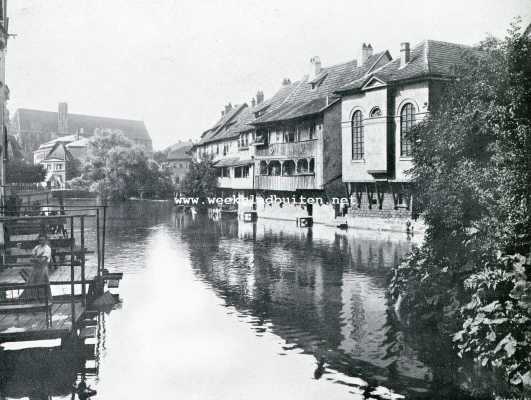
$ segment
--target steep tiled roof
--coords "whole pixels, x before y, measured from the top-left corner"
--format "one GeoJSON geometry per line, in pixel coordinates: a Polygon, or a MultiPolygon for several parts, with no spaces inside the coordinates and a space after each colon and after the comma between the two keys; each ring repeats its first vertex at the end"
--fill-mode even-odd
{"type": "Polygon", "coordinates": [[[270,98],[252,108],[245,104],[239,106],[235,106],[230,112],[223,115],[221,119],[216,122],[213,127],[204,132],[198,145],[234,138],[238,137],[240,133],[254,129],[256,128],[252,125],[256,119],[256,113],[261,112],[266,114],[278,109],[283,103],[293,92],[299,86],[300,82],[297,82],[284,85],[270,98]]]}
{"type": "Polygon", "coordinates": [[[356,60],[324,68],[315,78],[310,79],[306,76],[301,81],[294,84],[295,88],[274,111],[269,111],[263,116],[255,120],[253,124],[261,124],[297,118],[318,113],[336,100],[338,96],[335,93],[335,91],[354,79],[364,76],[374,68],[390,60],[390,56],[388,52],[380,52],[369,57],[363,65],[358,66],[356,60]]]}
{"type": "MultiPolygon", "coordinates": [[[[126,137],[133,140],[152,140],[143,121],[102,117],[68,113],[68,131],[73,134],[79,132],[81,127],[86,134],[92,134],[96,128],[121,130],[126,137]]],[[[17,110],[18,117],[20,122],[20,128],[22,131],[43,132],[57,132],[58,128],[57,124],[58,120],[57,112],[27,109],[22,108],[17,110]]]]}
{"type": "Polygon", "coordinates": [[[200,140],[199,145],[211,142],[217,141],[228,138],[228,131],[231,126],[238,123],[238,119],[242,117],[240,115],[244,110],[248,109],[247,104],[243,104],[234,106],[230,111],[225,113],[220,120],[219,119],[213,127],[203,133],[200,140]]]}
{"type": "Polygon", "coordinates": [[[360,78],[354,79],[336,91],[339,93],[361,89],[372,76],[386,83],[390,83],[398,81],[426,77],[452,77],[454,67],[464,60],[465,54],[477,54],[480,52],[472,47],[445,42],[431,40],[427,40],[412,48],[410,56],[410,61],[404,66],[400,66],[400,59],[396,59],[377,69],[368,75],[360,78]]]}

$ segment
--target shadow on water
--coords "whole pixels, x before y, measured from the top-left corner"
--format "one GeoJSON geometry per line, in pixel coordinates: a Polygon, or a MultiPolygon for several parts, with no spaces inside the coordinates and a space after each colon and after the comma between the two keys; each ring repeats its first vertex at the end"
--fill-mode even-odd
{"type": "MultiPolygon", "coordinates": [[[[204,217],[191,218],[185,215],[176,215],[174,221],[184,240],[188,243],[193,267],[199,277],[210,285],[225,302],[227,307],[234,307],[252,326],[258,337],[268,330],[284,339],[283,355],[296,350],[316,356],[316,377],[333,380],[326,371],[338,371],[350,377],[360,378],[368,382],[370,388],[383,385],[414,398],[466,398],[452,382],[455,369],[448,357],[442,357],[448,349],[437,349],[430,332],[406,332],[396,321],[385,294],[389,271],[407,252],[413,245],[405,236],[387,233],[343,231],[329,227],[297,228],[294,222],[260,220],[254,224],[247,224],[234,219],[209,220],[204,217]]],[[[338,383],[349,383],[338,379],[338,383]]]]}

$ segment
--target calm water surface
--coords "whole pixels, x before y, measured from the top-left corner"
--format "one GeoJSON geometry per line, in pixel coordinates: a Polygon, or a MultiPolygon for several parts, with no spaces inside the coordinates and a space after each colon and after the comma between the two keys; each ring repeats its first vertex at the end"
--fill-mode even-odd
{"type": "Polygon", "coordinates": [[[120,288],[121,303],[110,312],[100,314],[95,355],[91,369],[84,370],[85,361],[59,350],[3,351],[0,356],[12,359],[12,367],[0,380],[1,398],[72,399],[72,382],[83,376],[98,392],[94,399],[326,399],[456,398],[459,394],[451,383],[452,366],[445,361],[444,352],[435,348],[428,333],[413,333],[401,328],[390,309],[385,293],[389,271],[411,247],[412,241],[403,235],[340,230],[328,227],[298,228],[291,222],[260,220],[254,225],[231,219],[214,220],[178,214],[166,203],[130,202],[112,208],[109,213],[105,267],[125,273],[120,288]]]}

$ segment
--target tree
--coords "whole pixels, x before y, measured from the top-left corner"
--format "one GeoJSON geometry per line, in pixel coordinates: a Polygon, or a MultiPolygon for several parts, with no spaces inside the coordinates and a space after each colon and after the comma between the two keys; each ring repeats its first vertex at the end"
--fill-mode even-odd
{"type": "Polygon", "coordinates": [[[193,160],[190,165],[190,169],[183,179],[180,186],[182,194],[187,197],[199,198],[200,209],[205,210],[208,203],[207,198],[215,195],[217,191],[217,172],[210,158],[204,158],[199,161],[193,160]]]}
{"type": "Polygon", "coordinates": [[[462,355],[468,354],[483,365],[503,371],[508,381],[519,389],[526,382],[531,385],[531,338],[526,333],[530,318],[529,299],[531,287],[523,270],[529,269],[531,242],[531,52],[529,39],[515,23],[503,41],[491,38],[482,43],[480,52],[473,51],[463,57],[463,63],[455,68],[457,79],[447,84],[441,102],[431,109],[429,117],[412,131],[414,167],[411,173],[428,228],[424,246],[414,251],[407,260],[395,269],[390,289],[393,299],[406,298],[406,309],[413,324],[423,322],[437,325],[442,335],[452,335],[462,355]]]}
{"type": "Polygon", "coordinates": [[[148,196],[154,196],[162,198],[169,198],[173,192],[171,181],[159,168],[157,163],[149,159],[145,152],[142,148],[135,146],[121,135],[113,132],[107,132],[96,135],[89,143],[88,156],[84,166],[82,178],[75,181],[75,185],[83,185],[87,182],[90,186],[90,190],[98,192],[103,198],[111,200],[124,200],[130,197],[139,196],[144,193],[148,196]]]}
{"type": "Polygon", "coordinates": [[[21,160],[9,160],[7,164],[6,177],[7,183],[32,183],[43,182],[46,176],[46,171],[41,164],[35,165],[25,162],[21,160]]]}
{"type": "Polygon", "coordinates": [[[82,165],[80,160],[76,158],[72,158],[72,159],[66,162],[66,180],[69,181],[80,176],[82,172],[82,165]]]}

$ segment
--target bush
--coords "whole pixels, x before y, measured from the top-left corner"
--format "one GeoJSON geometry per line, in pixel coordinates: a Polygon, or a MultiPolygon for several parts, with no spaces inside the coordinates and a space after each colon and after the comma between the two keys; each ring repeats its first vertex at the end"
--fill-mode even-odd
{"type": "Polygon", "coordinates": [[[502,370],[511,384],[531,386],[531,339],[530,320],[529,316],[531,311],[531,285],[527,279],[526,270],[530,266],[526,262],[526,258],[520,255],[503,256],[499,255],[497,263],[488,265],[480,271],[472,275],[465,281],[464,285],[472,294],[471,300],[461,310],[465,320],[461,329],[452,337],[459,349],[459,356],[469,354],[483,366],[488,366],[502,370]]]}

